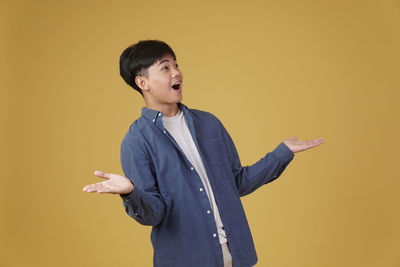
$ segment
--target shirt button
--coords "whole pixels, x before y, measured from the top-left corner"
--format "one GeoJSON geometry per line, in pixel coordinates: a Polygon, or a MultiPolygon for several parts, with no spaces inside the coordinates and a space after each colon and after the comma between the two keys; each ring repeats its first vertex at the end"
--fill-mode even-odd
{"type": "Polygon", "coordinates": [[[207,214],[210,214],[212,212],[209,210],[207,210],[207,214]]]}
{"type": "Polygon", "coordinates": [[[190,168],[193,172],[194,168],[193,167],[190,168]]]}
{"type": "Polygon", "coordinates": [[[201,191],[203,191],[203,188],[198,189],[201,191]]]}
{"type": "Polygon", "coordinates": [[[217,236],[214,232],[213,237],[215,238],[217,236]]]}
{"type": "Polygon", "coordinates": [[[135,216],[139,215],[137,214],[139,213],[134,213],[135,216]]]}
{"type": "Polygon", "coordinates": [[[155,120],[155,119],[152,120],[154,124],[155,120]]]}
{"type": "Polygon", "coordinates": [[[159,112],[158,116],[162,116],[161,112],[160,114],[159,112]]]}
{"type": "Polygon", "coordinates": [[[166,131],[164,129],[164,134],[166,134],[166,131]]]}

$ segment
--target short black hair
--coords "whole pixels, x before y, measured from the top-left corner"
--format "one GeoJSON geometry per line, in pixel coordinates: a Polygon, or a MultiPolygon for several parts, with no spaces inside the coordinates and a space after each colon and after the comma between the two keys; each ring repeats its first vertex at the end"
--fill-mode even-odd
{"type": "Polygon", "coordinates": [[[176,57],[174,52],[169,45],[162,41],[156,40],[142,40],[135,44],[131,45],[124,50],[120,57],[120,74],[126,83],[139,92],[143,97],[143,92],[138,86],[135,81],[136,76],[147,76],[147,69],[157,61],[167,55],[171,55],[176,61],[176,57]]]}

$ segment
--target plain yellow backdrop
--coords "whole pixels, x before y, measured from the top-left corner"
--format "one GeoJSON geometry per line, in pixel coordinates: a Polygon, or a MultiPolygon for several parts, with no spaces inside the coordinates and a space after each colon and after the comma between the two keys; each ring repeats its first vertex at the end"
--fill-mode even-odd
{"type": "Polygon", "coordinates": [[[252,164],[272,150],[285,138],[296,136],[301,140],[324,137],[326,142],[319,147],[297,154],[279,179],[242,198],[259,257],[257,266],[284,267],[400,267],[399,163],[400,5],[399,0],[273,1],[10,1],[0,3],[1,39],[1,198],[0,266],[152,266],[152,249],[149,237],[150,227],[142,226],[126,215],[119,196],[82,193],[83,185],[100,181],[93,174],[94,170],[120,173],[120,143],[130,124],[138,117],[144,103],[140,95],[125,84],[119,74],[118,56],[129,45],[143,39],[165,40],[174,50],[184,75],[183,101],[187,106],[212,112],[222,121],[234,140],[244,165],[252,164]]]}

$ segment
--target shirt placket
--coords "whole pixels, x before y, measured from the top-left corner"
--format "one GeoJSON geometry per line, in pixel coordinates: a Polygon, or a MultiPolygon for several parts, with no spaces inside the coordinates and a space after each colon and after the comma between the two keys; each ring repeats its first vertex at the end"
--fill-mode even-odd
{"type": "MultiPolygon", "coordinates": [[[[206,216],[210,231],[209,236],[212,240],[214,244],[215,248],[216,255],[218,260],[218,266],[223,265],[223,258],[222,251],[220,246],[219,239],[216,222],[214,216],[210,202],[206,192],[205,187],[199,175],[194,167],[187,158],[185,154],[171,135],[165,128],[162,122],[162,113],[158,112],[152,120],[153,122],[174,145],[180,152],[185,160],[186,164],[190,170],[196,178],[194,181],[196,190],[198,192],[200,201],[204,211],[204,216],[206,216]]],[[[186,110],[183,110],[185,118],[187,119],[188,125],[189,130],[192,136],[193,140],[200,155],[204,165],[206,164],[203,156],[198,144],[194,129],[193,123],[191,119],[189,114],[186,113],[186,110]]],[[[210,175],[208,171],[206,166],[207,175],[210,175]]]]}

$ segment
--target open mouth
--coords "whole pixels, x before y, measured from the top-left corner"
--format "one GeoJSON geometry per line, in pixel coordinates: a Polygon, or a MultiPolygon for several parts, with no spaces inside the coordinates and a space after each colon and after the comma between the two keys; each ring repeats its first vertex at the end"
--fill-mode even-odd
{"type": "Polygon", "coordinates": [[[175,90],[179,90],[180,88],[181,83],[179,82],[175,84],[171,87],[175,90]]]}

